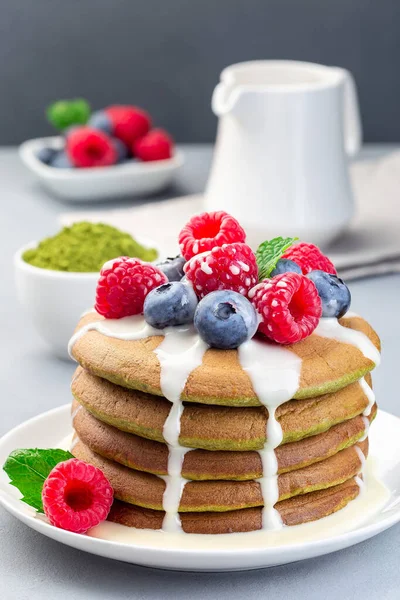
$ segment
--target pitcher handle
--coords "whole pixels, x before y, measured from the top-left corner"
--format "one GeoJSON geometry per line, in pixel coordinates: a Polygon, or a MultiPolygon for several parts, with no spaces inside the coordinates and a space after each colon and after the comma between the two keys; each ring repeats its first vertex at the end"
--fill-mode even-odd
{"type": "Polygon", "coordinates": [[[215,88],[212,97],[211,104],[214,114],[218,117],[224,116],[232,111],[238,99],[239,94],[238,94],[237,90],[232,90],[228,84],[224,82],[219,82],[215,88]]]}
{"type": "Polygon", "coordinates": [[[362,126],[359,107],[357,89],[355,81],[351,73],[347,69],[338,68],[342,73],[344,77],[344,131],[345,149],[348,156],[353,157],[359,152],[362,144],[362,126]]]}

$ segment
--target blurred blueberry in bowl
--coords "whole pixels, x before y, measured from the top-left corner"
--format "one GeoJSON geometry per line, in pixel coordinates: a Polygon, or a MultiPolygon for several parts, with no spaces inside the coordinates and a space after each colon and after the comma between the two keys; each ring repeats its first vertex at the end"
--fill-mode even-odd
{"type": "Polygon", "coordinates": [[[39,160],[43,163],[49,165],[53,160],[57,154],[58,152],[56,149],[47,147],[43,147],[38,150],[36,155],[39,160]]]}
{"type": "Polygon", "coordinates": [[[121,140],[117,138],[113,138],[112,141],[116,150],[117,154],[117,161],[118,163],[123,162],[127,159],[129,158],[129,150],[127,146],[121,140]]]}
{"type": "Polygon", "coordinates": [[[109,135],[113,134],[113,128],[111,120],[105,111],[100,110],[92,113],[92,114],[88,121],[87,125],[103,132],[109,135]]]}
{"type": "Polygon", "coordinates": [[[73,165],[66,153],[64,151],[61,151],[57,152],[52,161],[49,165],[55,168],[64,169],[74,168],[73,167],[73,165]]]}

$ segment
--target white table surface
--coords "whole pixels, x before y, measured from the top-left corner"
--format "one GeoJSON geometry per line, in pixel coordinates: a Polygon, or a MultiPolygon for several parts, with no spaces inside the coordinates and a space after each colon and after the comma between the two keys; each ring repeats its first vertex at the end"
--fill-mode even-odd
{"type": "MultiPolygon", "coordinates": [[[[243,573],[197,574],[160,571],[133,566],[90,555],[57,543],[31,530],[0,508],[0,599],[5,600],[38,600],[44,598],[59,600],[124,599],[138,600],[143,598],[184,600],[217,599],[271,599],[378,600],[400,598],[400,525],[352,548],[322,557],[286,566],[243,573]]],[[[37,414],[70,401],[69,385],[74,365],[52,357],[33,329],[29,320],[18,310],[13,283],[12,257],[15,250],[32,239],[39,239],[57,230],[57,216],[71,207],[47,196],[20,163],[15,149],[0,149],[0,195],[1,335],[0,356],[1,404],[0,436],[16,425],[37,414]]],[[[359,281],[352,285],[353,309],[368,319],[380,334],[383,344],[383,362],[374,379],[378,402],[382,408],[400,416],[399,388],[397,381],[400,333],[399,309],[400,275],[359,281]]],[[[161,198],[200,192],[204,189],[211,158],[211,146],[184,146],[186,163],[174,188],[161,198]]],[[[364,148],[361,158],[375,157],[391,150],[394,146],[375,146],[364,148]]],[[[133,201],[111,205],[128,207],[133,201]]]]}

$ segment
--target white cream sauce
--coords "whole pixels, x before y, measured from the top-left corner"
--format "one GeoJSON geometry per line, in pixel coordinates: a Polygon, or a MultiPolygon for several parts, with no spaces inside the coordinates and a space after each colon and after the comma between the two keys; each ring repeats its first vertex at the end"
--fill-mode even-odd
{"type": "Polygon", "coordinates": [[[363,391],[367,397],[368,401],[368,404],[363,413],[364,416],[367,417],[371,414],[372,408],[374,406],[375,402],[375,395],[372,389],[366,381],[365,378],[361,378],[359,382],[361,387],[363,391]]]}
{"type": "Polygon", "coordinates": [[[344,508],[337,512],[316,521],[295,526],[287,527],[277,530],[263,530],[246,533],[237,533],[214,535],[168,533],[163,531],[141,530],[128,527],[106,521],[89,531],[88,536],[120,543],[134,545],[139,547],[167,549],[178,549],[190,551],[209,550],[211,546],[214,551],[230,551],[274,548],[295,545],[301,545],[305,543],[328,539],[356,529],[366,523],[385,506],[390,497],[390,492],[382,482],[378,479],[372,461],[368,458],[364,475],[364,483],[360,480],[360,492],[357,498],[353,500],[344,508]]]}
{"type": "Polygon", "coordinates": [[[262,461],[263,471],[263,477],[259,480],[261,487],[264,501],[263,518],[263,526],[264,530],[278,529],[282,527],[282,521],[278,512],[274,507],[279,498],[278,481],[278,467],[275,449],[282,441],[283,434],[281,426],[275,416],[276,409],[283,403],[291,399],[298,389],[301,369],[301,360],[298,356],[278,345],[255,339],[251,339],[240,346],[238,350],[240,363],[244,371],[248,373],[254,390],[260,401],[268,410],[268,418],[266,432],[266,442],[263,449],[259,453],[262,461]]]}
{"type": "Polygon", "coordinates": [[[163,524],[163,530],[171,532],[182,530],[178,510],[185,482],[181,475],[182,466],[185,454],[189,449],[180,446],[179,441],[181,416],[183,412],[183,405],[180,398],[188,377],[193,370],[201,365],[204,354],[208,348],[207,344],[202,341],[192,326],[185,327],[168,328],[164,330],[164,340],[155,351],[160,363],[161,371],[160,381],[162,393],[172,404],[170,411],[163,428],[163,436],[168,445],[169,452],[168,469],[168,475],[164,478],[166,486],[163,498],[163,507],[166,513],[163,524]]]}
{"type": "Polygon", "coordinates": [[[363,332],[357,331],[341,325],[337,319],[333,318],[321,318],[317,327],[314,331],[313,335],[329,338],[357,347],[361,351],[364,356],[374,362],[377,367],[380,363],[380,353],[368,337],[363,332]]]}
{"type": "Polygon", "coordinates": [[[368,437],[370,425],[369,417],[371,413],[373,407],[375,403],[375,395],[372,389],[368,384],[364,378],[359,379],[359,383],[368,400],[368,404],[363,412],[362,416],[364,423],[365,431],[364,429],[364,434],[359,441],[364,441],[368,437]]]}

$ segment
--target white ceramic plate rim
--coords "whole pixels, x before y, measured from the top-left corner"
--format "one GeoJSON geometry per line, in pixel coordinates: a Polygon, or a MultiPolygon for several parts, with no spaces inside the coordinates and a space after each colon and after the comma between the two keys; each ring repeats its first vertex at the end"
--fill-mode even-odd
{"type": "MultiPolygon", "coordinates": [[[[168,569],[214,571],[241,570],[278,565],[330,553],[361,542],[383,531],[400,521],[400,502],[393,508],[388,516],[342,534],[325,539],[287,546],[266,548],[222,549],[163,549],[144,545],[128,544],[80,535],[55,528],[44,521],[36,518],[26,510],[26,505],[16,501],[15,490],[10,486],[9,492],[3,482],[7,481],[2,473],[0,480],[0,504],[13,515],[32,528],[47,536],[73,547],[99,555],[137,564],[168,569]],[[197,558],[200,562],[200,567],[193,566],[197,558]],[[235,565],[230,566],[230,561],[234,558],[235,565]],[[207,565],[203,567],[205,557],[207,565]]],[[[66,404],[32,418],[13,429],[0,439],[0,462],[3,464],[13,440],[43,424],[50,419],[58,419],[61,429],[68,429],[70,405],[66,404]]],[[[381,419],[395,420],[400,434],[400,418],[380,410],[381,419]]],[[[45,440],[38,440],[37,447],[48,446],[45,440]]]]}
{"type": "Polygon", "coordinates": [[[127,162],[105,167],[70,169],[59,169],[46,165],[39,160],[36,155],[37,151],[45,147],[60,149],[63,147],[63,138],[60,136],[52,136],[50,137],[36,138],[23,142],[19,148],[19,155],[26,166],[46,179],[71,180],[90,180],[102,178],[108,178],[112,176],[120,176],[126,174],[141,174],[145,172],[150,173],[174,170],[182,166],[184,162],[184,158],[182,152],[175,150],[175,154],[171,159],[148,162],[127,162]]]}

